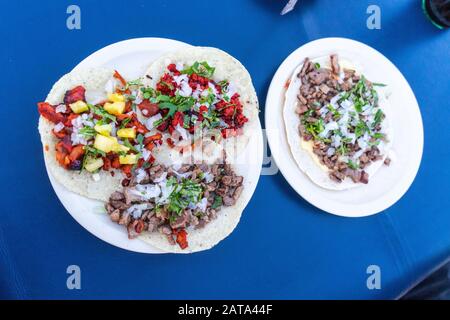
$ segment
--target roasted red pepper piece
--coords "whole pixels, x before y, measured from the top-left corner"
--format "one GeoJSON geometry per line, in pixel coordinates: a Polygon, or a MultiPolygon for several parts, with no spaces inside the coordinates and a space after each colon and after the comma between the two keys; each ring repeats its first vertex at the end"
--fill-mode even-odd
{"type": "Polygon", "coordinates": [[[65,118],[64,115],[55,111],[55,107],[46,102],[41,102],[39,103],[38,104],[38,112],[45,118],[51,122],[56,124],[60,122],[65,122],[65,118]]]}
{"type": "Polygon", "coordinates": [[[63,139],[56,144],[56,150],[60,152],[69,154],[72,150],[73,147],[72,146],[71,141],[69,136],[65,136],[63,139]]]}
{"type": "Polygon", "coordinates": [[[72,124],[72,120],[76,119],[79,115],[80,114],[77,114],[73,113],[69,115],[64,123],[64,124],[66,127],[70,127],[74,126],[72,124]]]}
{"type": "Polygon", "coordinates": [[[113,76],[120,81],[123,86],[126,86],[127,82],[126,81],[122,76],[116,69],[115,72],[113,76]]]}
{"type": "Polygon", "coordinates": [[[138,133],[144,134],[148,132],[150,132],[149,131],[146,126],[141,123],[137,118],[136,114],[133,113],[132,117],[132,121],[130,121],[130,123],[132,122],[132,126],[135,126],[138,133]]]}
{"type": "Polygon", "coordinates": [[[59,139],[63,139],[66,135],[67,134],[65,130],[64,129],[58,132],[54,131],[54,129],[52,129],[52,133],[59,139]]]}
{"type": "Polygon", "coordinates": [[[162,139],[162,135],[161,133],[157,133],[151,136],[149,136],[145,138],[143,143],[146,145],[150,143],[151,142],[155,141],[160,140],[162,139]]]}
{"type": "Polygon", "coordinates": [[[187,233],[183,228],[175,233],[176,235],[176,241],[182,250],[188,247],[187,234],[187,233]]]}
{"type": "Polygon", "coordinates": [[[155,146],[153,142],[149,142],[149,143],[145,145],[145,147],[148,151],[152,151],[153,150],[155,146]]]}
{"type": "Polygon", "coordinates": [[[131,115],[127,114],[120,114],[115,117],[120,121],[122,121],[128,118],[131,118],[131,115]]]}
{"type": "Polygon", "coordinates": [[[82,86],[78,86],[70,90],[66,91],[64,99],[64,103],[66,104],[70,104],[82,100],[80,101],[85,101],[85,88],[82,86]]]}
{"type": "MultiPolygon", "coordinates": [[[[56,153],[56,159],[59,164],[64,167],[67,167],[69,163],[65,160],[68,159],[67,154],[68,153],[61,152],[57,150],[56,153]]],[[[69,161],[70,163],[70,160],[69,161]]]]}
{"type": "Polygon", "coordinates": [[[71,162],[76,161],[74,160],[79,160],[84,154],[84,146],[82,145],[77,145],[73,147],[69,155],[69,158],[71,162]]]}
{"type": "Polygon", "coordinates": [[[152,103],[148,100],[143,100],[138,106],[142,113],[145,117],[151,117],[155,115],[159,112],[159,109],[158,104],[152,103]]]}

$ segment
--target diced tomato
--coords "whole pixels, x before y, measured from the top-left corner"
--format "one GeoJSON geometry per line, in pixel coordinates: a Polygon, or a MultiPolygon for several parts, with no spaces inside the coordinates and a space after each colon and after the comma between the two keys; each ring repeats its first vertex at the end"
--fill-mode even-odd
{"type": "Polygon", "coordinates": [[[149,142],[149,143],[145,145],[145,147],[148,151],[152,151],[154,149],[155,145],[153,142],[149,142]]]}
{"type": "Polygon", "coordinates": [[[82,86],[78,86],[70,90],[66,91],[64,98],[64,103],[66,104],[70,104],[82,100],[80,101],[85,101],[85,88],[82,86]]]}
{"type": "Polygon", "coordinates": [[[176,76],[180,75],[181,73],[178,69],[177,71],[176,65],[172,63],[173,64],[169,64],[167,67],[167,69],[171,72],[176,76]]]}
{"type": "Polygon", "coordinates": [[[176,241],[180,247],[182,249],[186,249],[188,246],[187,235],[187,231],[186,233],[185,229],[181,229],[175,233],[176,235],[176,241]]]}
{"type": "Polygon", "coordinates": [[[194,90],[196,90],[198,85],[203,90],[208,88],[209,86],[209,79],[205,77],[203,77],[197,74],[193,73],[193,74],[189,76],[189,86],[194,90]]]}
{"type": "Polygon", "coordinates": [[[84,146],[82,145],[77,145],[73,147],[69,155],[69,158],[71,162],[76,161],[74,160],[79,160],[84,154],[84,146]]]}
{"type": "Polygon", "coordinates": [[[171,123],[172,126],[175,127],[178,125],[183,126],[184,122],[184,114],[182,112],[178,111],[174,113],[171,123]]]}
{"type": "Polygon", "coordinates": [[[159,112],[159,109],[158,104],[152,103],[148,100],[143,100],[138,106],[142,113],[145,117],[151,117],[155,115],[159,112]]]}
{"type": "Polygon", "coordinates": [[[103,157],[103,164],[104,162],[102,169],[106,171],[109,171],[111,167],[111,160],[107,157],[103,157]]]}
{"type": "Polygon", "coordinates": [[[122,168],[122,172],[129,178],[131,178],[131,173],[132,165],[123,165],[122,168]]]}
{"type": "Polygon", "coordinates": [[[176,87],[176,83],[173,78],[169,73],[165,73],[157,84],[155,89],[165,95],[173,96],[175,95],[176,87]]]}
{"type": "Polygon", "coordinates": [[[55,111],[55,107],[46,102],[42,102],[38,103],[38,112],[45,118],[53,123],[58,124],[56,123],[63,122],[64,124],[65,119],[64,115],[55,111]]]}
{"type": "Polygon", "coordinates": [[[204,106],[206,105],[201,105],[203,106],[200,106],[199,111],[201,113],[207,112],[208,111],[208,107],[204,106]]]}
{"type": "Polygon", "coordinates": [[[162,132],[166,131],[169,125],[169,121],[167,120],[163,121],[157,128],[157,130],[161,131],[162,132]]]}
{"type": "Polygon", "coordinates": [[[171,138],[167,138],[166,141],[169,146],[169,147],[173,148],[175,145],[172,139],[171,138]]]}
{"type": "Polygon", "coordinates": [[[135,226],[135,229],[136,233],[140,234],[143,231],[144,227],[144,222],[142,220],[138,220],[135,226]]]}
{"type": "Polygon", "coordinates": [[[119,158],[120,157],[116,156],[112,159],[111,163],[111,167],[115,169],[121,168],[120,167],[120,165],[119,158]]]}
{"type": "Polygon", "coordinates": [[[140,168],[142,167],[145,161],[143,158],[140,158],[137,163],[137,167],[140,168]]]}

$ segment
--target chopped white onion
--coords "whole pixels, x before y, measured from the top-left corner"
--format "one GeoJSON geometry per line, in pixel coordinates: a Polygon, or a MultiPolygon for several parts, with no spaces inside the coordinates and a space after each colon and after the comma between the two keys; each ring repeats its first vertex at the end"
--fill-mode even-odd
{"type": "Polygon", "coordinates": [[[141,169],[136,170],[136,179],[137,183],[140,183],[148,176],[146,171],[144,169],[140,168],[141,169]]]}
{"type": "Polygon", "coordinates": [[[55,111],[58,113],[63,113],[67,112],[67,108],[65,104],[61,104],[59,105],[55,108],[55,111]]]}
{"type": "Polygon", "coordinates": [[[145,121],[145,126],[146,126],[148,130],[152,130],[154,127],[154,123],[159,120],[163,118],[162,117],[160,113],[157,114],[149,118],[145,121]]]}
{"type": "Polygon", "coordinates": [[[65,127],[63,123],[60,122],[54,126],[54,130],[55,132],[59,132],[65,127]]]}

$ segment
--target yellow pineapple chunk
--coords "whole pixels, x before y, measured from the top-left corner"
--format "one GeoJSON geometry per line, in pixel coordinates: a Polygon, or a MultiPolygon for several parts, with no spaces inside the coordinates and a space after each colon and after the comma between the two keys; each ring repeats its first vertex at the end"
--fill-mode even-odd
{"type": "Polygon", "coordinates": [[[95,125],[94,127],[95,131],[104,136],[109,136],[112,130],[112,126],[109,124],[105,124],[103,125],[95,125]]]}
{"type": "Polygon", "coordinates": [[[125,109],[125,102],[114,102],[110,103],[108,102],[104,104],[104,109],[109,113],[113,115],[118,115],[123,114],[123,113],[125,109]]]}
{"type": "Polygon", "coordinates": [[[113,151],[118,143],[116,138],[112,137],[108,137],[100,134],[97,134],[94,143],[94,148],[95,148],[106,153],[113,151]]]}
{"type": "Polygon", "coordinates": [[[123,138],[130,138],[135,139],[136,137],[136,129],[134,128],[122,128],[117,131],[117,136],[123,138]]]}
{"type": "Polygon", "coordinates": [[[89,110],[89,108],[87,104],[84,101],[80,100],[68,105],[73,111],[73,112],[78,114],[89,110]]]}
{"type": "Polygon", "coordinates": [[[112,102],[125,102],[125,97],[121,94],[117,93],[113,93],[108,95],[108,100],[112,102]]]}
{"type": "Polygon", "coordinates": [[[138,161],[138,156],[135,154],[130,154],[123,156],[119,156],[119,160],[120,164],[125,164],[123,165],[132,164],[136,164],[138,161]]]}

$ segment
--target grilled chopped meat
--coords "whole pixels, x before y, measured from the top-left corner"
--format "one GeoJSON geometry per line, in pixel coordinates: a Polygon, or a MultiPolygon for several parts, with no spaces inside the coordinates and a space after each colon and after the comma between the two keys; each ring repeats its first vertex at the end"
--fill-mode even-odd
{"type": "MultiPolygon", "coordinates": [[[[158,231],[166,236],[171,244],[179,243],[178,238],[183,237],[181,231],[190,227],[201,228],[214,219],[219,215],[221,206],[231,206],[235,204],[243,190],[243,177],[236,174],[231,166],[227,164],[216,164],[212,165],[201,164],[185,165],[175,169],[161,165],[155,165],[145,170],[149,178],[139,183],[133,177],[127,186],[121,191],[114,192],[105,207],[113,222],[126,226],[130,240],[135,238],[144,231],[154,232],[158,231]],[[164,199],[166,200],[161,200],[162,194],[162,189],[171,189],[172,193],[164,199]],[[176,192],[180,189],[187,188],[184,193],[176,192]],[[193,191],[192,198],[188,197],[193,191]],[[207,175],[209,180],[204,180],[207,175]],[[177,190],[173,187],[177,185],[177,190]]],[[[183,247],[187,244],[182,241],[183,247]]]]}
{"type": "MultiPolygon", "coordinates": [[[[373,113],[372,118],[378,117],[377,122],[373,122],[373,126],[368,126],[363,122],[368,119],[362,109],[368,106],[374,108],[378,107],[378,98],[371,82],[356,74],[354,70],[342,69],[339,65],[338,56],[334,54],[330,56],[331,69],[323,68],[306,58],[302,68],[298,75],[301,81],[300,89],[297,96],[298,100],[296,111],[301,120],[298,129],[303,140],[313,142],[312,150],[322,164],[330,170],[329,175],[332,180],[339,182],[343,181],[347,177],[356,183],[367,183],[368,176],[364,169],[373,162],[380,160],[382,156],[377,146],[383,136],[381,132],[381,121],[384,117],[383,113],[377,116],[373,113]],[[342,133],[340,120],[348,118],[348,114],[344,117],[346,110],[341,104],[345,100],[354,108],[353,112],[360,114],[353,122],[353,128],[348,125],[342,133]],[[360,148],[358,139],[362,137],[366,139],[363,145],[365,149],[360,148]],[[357,102],[359,110],[355,109],[357,102]],[[335,135],[340,135],[335,140],[335,135]],[[330,125],[329,129],[325,128],[330,125]]],[[[385,164],[389,165],[390,160],[386,159],[385,164]]],[[[224,197],[224,201],[231,202],[231,200],[224,197]]]]}
{"type": "Polygon", "coordinates": [[[334,54],[330,56],[331,69],[333,74],[335,75],[339,75],[340,71],[340,67],[338,63],[338,58],[336,54],[334,54]]]}

